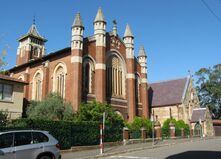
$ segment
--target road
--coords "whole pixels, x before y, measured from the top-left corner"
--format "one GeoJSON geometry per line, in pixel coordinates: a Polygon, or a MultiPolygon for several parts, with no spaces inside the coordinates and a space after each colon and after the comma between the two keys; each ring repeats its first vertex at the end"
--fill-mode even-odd
{"type": "Polygon", "coordinates": [[[204,140],[192,142],[182,143],[172,145],[168,146],[160,147],[152,149],[147,149],[139,151],[127,153],[111,156],[102,159],[221,159],[221,138],[216,138],[214,139],[204,140]]]}

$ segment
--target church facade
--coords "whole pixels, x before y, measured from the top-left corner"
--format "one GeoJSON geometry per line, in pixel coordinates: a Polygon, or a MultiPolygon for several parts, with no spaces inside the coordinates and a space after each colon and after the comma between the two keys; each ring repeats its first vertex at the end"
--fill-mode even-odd
{"type": "Polygon", "coordinates": [[[78,111],[79,107],[82,102],[89,102],[95,100],[102,103],[110,103],[116,112],[120,114],[125,119],[132,121],[135,116],[142,116],[149,119],[147,71],[147,57],[143,47],[140,48],[138,57],[134,57],[134,37],[129,24],[126,27],[123,39],[117,33],[117,27],[115,22],[113,25],[113,30],[109,32],[105,31],[107,23],[100,7],[93,22],[94,28],[94,35],[88,37],[84,37],[84,26],[80,14],[76,14],[71,30],[71,46],[46,55],[44,42],[48,41],[38,33],[35,23],[33,23],[27,34],[19,38],[19,46],[17,52],[16,66],[9,70],[11,76],[29,83],[24,87],[24,96],[25,100],[29,101],[33,100],[40,101],[46,97],[49,92],[56,92],[66,100],[71,102],[74,111],[78,111]]]}

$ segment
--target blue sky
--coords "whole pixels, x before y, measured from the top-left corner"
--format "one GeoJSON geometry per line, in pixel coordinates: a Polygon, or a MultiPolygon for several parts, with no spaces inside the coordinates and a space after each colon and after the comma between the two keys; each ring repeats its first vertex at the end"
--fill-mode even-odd
{"type": "MultiPolygon", "coordinates": [[[[37,28],[41,35],[45,36],[49,40],[46,44],[47,53],[61,49],[70,46],[71,34],[71,26],[76,13],[80,11],[85,27],[85,31],[84,35],[88,36],[93,34],[93,22],[98,8],[102,7],[107,23],[107,31],[111,31],[112,27],[112,20],[117,19],[118,33],[122,38],[127,23],[129,23],[135,37],[135,55],[137,55],[140,45],[144,45],[148,58],[148,78],[149,82],[159,81],[181,77],[188,75],[188,69],[193,73],[202,67],[208,67],[221,62],[221,23],[210,13],[201,0],[110,0],[21,0],[17,1],[11,0],[2,0],[0,3],[0,51],[5,47],[9,46],[8,53],[6,59],[8,63],[7,69],[15,66],[16,56],[16,52],[18,45],[17,39],[27,32],[32,23],[33,17],[35,14],[37,28]]],[[[217,16],[221,18],[221,0],[204,0],[212,9],[217,16]]]]}

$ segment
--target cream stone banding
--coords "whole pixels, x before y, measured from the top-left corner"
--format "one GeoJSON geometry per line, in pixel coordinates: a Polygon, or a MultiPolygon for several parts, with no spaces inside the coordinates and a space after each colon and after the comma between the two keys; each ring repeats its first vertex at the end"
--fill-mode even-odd
{"type": "Polygon", "coordinates": [[[82,63],[82,57],[78,56],[72,56],[71,59],[71,63],[82,63]]]}
{"type": "Polygon", "coordinates": [[[142,67],[141,69],[141,73],[142,73],[146,74],[147,72],[147,71],[146,67],[142,67]]]}
{"type": "Polygon", "coordinates": [[[95,66],[96,71],[97,69],[101,69],[106,70],[106,65],[102,63],[97,63],[95,66]]]}
{"type": "Polygon", "coordinates": [[[147,83],[147,78],[142,78],[141,81],[141,83],[147,83]]]}
{"type": "Polygon", "coordinates": [[[128,79],[132,79],[130,78],[135,79],[135,75],[130,73],[127,73],[126,78],[128,79]]]}

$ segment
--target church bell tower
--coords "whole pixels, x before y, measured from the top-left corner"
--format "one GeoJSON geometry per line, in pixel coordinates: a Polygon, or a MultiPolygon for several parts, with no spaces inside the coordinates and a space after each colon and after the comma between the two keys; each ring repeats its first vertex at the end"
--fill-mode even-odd
{"type": "Polygon", "coordinates": [[[44,45],[47,40],[43,37],[41,36],[37,30],[37,28],[35,24],[35,19],[29,30],[26,34],[22,36],[18,39],[19,43],[19,46],[17,50],[17,55],[16,66],[21,65],[30,61],[33,60],[40,58],[45,55],[45,47],[44,45]]]}

